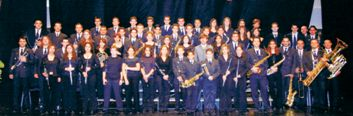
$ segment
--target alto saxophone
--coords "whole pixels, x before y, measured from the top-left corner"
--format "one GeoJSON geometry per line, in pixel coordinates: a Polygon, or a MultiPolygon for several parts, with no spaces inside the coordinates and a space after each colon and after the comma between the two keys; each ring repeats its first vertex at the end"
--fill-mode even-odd
{"type": "Polygon", "coordinates": [[[197,74],[189,79],[184,81],[185,82],[181,82],[181,87],[183,88],[187,88],[196,84],[194,83],[203,75],[204,71],[202,71],[202,72],[197,74]]]}
{"type": "Polygon", "coordinates": [[[262,59],[256,62],[253,66],[247,73],[247,77],[250,78],[250,75],[254,73],[250,70],[254,67],[258,67],[266,61],[267,61],[267,59],[271,57],[271,54],[268,53],[268,55],[262,59]]]}
{"type": "MultiPolygon", "coordinates": [[[[310,85],[315,79],[319,74],[326,66],[326,61],[324,61],[320,60],[316,65],[315,67],[310,73],[304,81],[303,79],[303,84],[306,86],[310,86],[310,85]]],[[[336,56],[339,55],[339,54],[342,50],[347,48],[349,46],[346,43],[339,39],[337,39],[337,44],[333,51],[330,53],[326,53],[323,57],[327,59],[331,59],[336,56]]]]}
{"type": "Polygon", "coordinates": [[[279,62],[275,63],[272,67],[271,65],[271,68],[268,69],[266,74],[269,75],[270,75],[274,73],[275,73],[275,71],[270,69],[273,67],[277,67],[284,62],[284,61],[286,57],[284,56],[283,55],[283,60],[282,58],[279,62]]]}
{"type": "Polygon", "coordinates": [[[141,42],[142,46],[143,47],[141,47],[134,53],[134,57],[135,57],[144,49],[146,45],[145,44],[141,42]]]}
{"type": "Polygon", "coordinates": [[[294,77],[290,77],[290,80],[288,94],[286,104],[287,106],[291,107],[293,104],[295,95],[297,94],[297,91],[293,90],[292,86],[293,78],[294,77]]]}

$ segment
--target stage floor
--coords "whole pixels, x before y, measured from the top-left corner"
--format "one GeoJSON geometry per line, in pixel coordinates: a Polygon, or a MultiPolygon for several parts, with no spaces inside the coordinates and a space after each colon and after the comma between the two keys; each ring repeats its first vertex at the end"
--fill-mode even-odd
{"type": "MultiPolygon", "coordinates": [[[[236,111],[230,112],[229,111],[228,116],[260,116],[310,116],[340,116],[353,115],[341,111],[325,110],[319,110],[321,111],[315,110],[310,109],[312,108],[299,109],[295,109],[289,108],[285,109],[282,111],[274,111],[270,113],[266,112],[256,112],[253,108],[249,108],[247,113],[243,114],[240,114],[240,113],[236,111]]],[[[105,114],[102,112],[98,112],[93,115],[97,115],[114,116],[120,115],[118,116],[187,116],[187,114],[185,113],[180,113],[171,109],[169,111],[165,113],[157,112],[137,113],[129,113],[120,112],[122,113],[117,113],[112,110],[105,114]]],[[[30,115],[37,116],[41,114],[38,111],[34,111],[29,113],[24,114],[20,113],[14,114],[7,108],[1,108],[0,113],[0,115],[30,115]]],[[[195,115],[191,115],[194,116],[211,116],[207,113],[201,112],[196,112],[195,115]]],[[[216,112],[216,116],[224,116],[224,114],[219,113],[221,112],[216,112]]],[[[63,113],[59,113],[61,114],[45,114],[48,115],[66,115],[63,113]]],[[[65,114],[68,115],[83,115],[81,114],[65,114]]]]}

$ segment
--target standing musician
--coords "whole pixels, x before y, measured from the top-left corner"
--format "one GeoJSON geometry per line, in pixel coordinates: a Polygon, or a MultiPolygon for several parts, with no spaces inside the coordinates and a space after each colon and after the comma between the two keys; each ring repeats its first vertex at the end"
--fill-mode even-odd
{"type": "Polygon", "coordinates": [[[121,86],[124,81],[128,86],[129,82],[126,78],[127,77],[123,77],[122,71],[123,59],[120,57],[118,57],[118,51],[116,46],[114,44],[110,49],[111,53],[111,56],[106,60],[104,70],[102,74],[103,78],[104,92],[104,106],[103,111],[104,113],[108,113],[108,109],[110,101],[111,95],[112,90],[113,90],[115,98],[116,104],[116,113],[122,112],[123,108],[123,104],[121,96],[122,91],[121,90],[121,86]]]}
{"type": "MultiPolygon", "coordinates": [[[[102,77],[103,68],[105,64],[104,61],[99,61],[100,68],[97,68],[96,72],[97,76],[96,85],[97,93],[97,97],[101,99],[103,98],[104,90],[104,88],[102,80],[103,80],[102,77]]],[[[108,42],[104,39],[100,39],[98,43],[95,44],[97,45],[96,52],[94,52],[98,55],[99,54],[108,54],[110,53],[109,50],[107,43],[108,42]]],[[[104,57],[103,55],[102,57],[104,57]]]]}
{"type": "Polygon", "coordinates": [[[210,115],[216,115],[216,107],[215,103],[217,92],[217,80],[215,80],[219,77],[220,73],[220,68],[218,60],[217,61],[214,57],[214,53],[211,47],[206,50],[206,60],[203,62],[205,66],[204,68],[205,70],[205,74],[204,72],[203,77],[206,79],[203,79],[203,85],[204,104],[205,102],[204,107],[205,107],[204,112],[209,114],[210,115]]]}
{"type": "MultiPolygon", "coordinates": [[[[323,75],[322,74],[324,73],[320,73],[312,83],[310,86],[310,88],[312,88],[313,101],[313,105],[312,107],[316,110],[321,111],[325,110],[326,106],[326,100],[325,83],[327,78],[323,75]]],[[[313,70],[319,62],[321,60],[325,60],[327,59],[322,59],[323,55],[323,51],[321,50],[320,49],[319,41],[316,39],[311,39],[310,42],[311,50],[305,53],[304,56],[303,62],[305,71],[308,76],[313,74],[314,73],[319,73],[317,72],[312,72],[313,70]]]]}
{"type": "MultiPolygon", "coordinates": [[[[153,54],[153,47],[149,45],[147,45],[144,49],[143,54],[140,60],[142,77],[143,96],[143,111],[144,113],[153,111],[154,102],[153,102],[155,95],[155,81],[156,79],[154,74],[155,70],[155,58],[153,54]]],[[[148,34],[151,35],[153,34],[148,34]]]]}
{"type": "Polygon", "coordinates": [[[280,61],[284,58],[282,54],[281,52],[280,54],[280,47],[279,49],[275,40],[270,40],[268,44],[267,52],[271,54],[271,56],[267,61],[270,67],[269,67],[274,73],[269,75],[270,74],[266,74],[268,75],[269,88],[269,93],[271,97],[273,100],[272,104],[272,108],[277,111],[281,112],[283,111],[284,101],[285,101],[284,96],[284,92],[283,88],[286,88],[283,86],[289,86],[287,85],[282,84],[282,75],[280,70],[278,69],[281,69],[281,66],[273,67],[271,67],[280,61]]]}
{"type": "MultiPolygon", "coordinates": [[[[173,72],[176,78],[174,78],[173,82],[174,82],[173,84],[175,92],[176,108],[177,111],[180,112],[184,110],[185,110],[185,103],[186,89],[181,87],[180,83],[182,83],[183,82],[185,77],[184,72],[184,62],[186,62],[186,58],[184,56],[184,47],[182,46],[178,46],[176,49],[176,57],[173,58],[173,65],[172,63],[173,68],[173,72]]],[[[187,37],[186,35],[185,37],[187,37]]]]}
{"type": "Polygon", "coordinates": [[[157,78],[157,82],[159,94],[160,109],[159,107],[160,112],[168,112],[168,106],[170,94],[171,80],[173,80],[172,63],[172,59],[169,55],[169,50],[167,46],[165,45],[164,44],[161,48],[159,56],[156,59],[156,67],[158,71],[157,71],[156,75],[158,76],[157,78]]]}
{"type": "MultiPolygon", "coordinates": [[[[41,46],[37,46],[39,47],[34,53],[34,76],[35,80],[31,82],[34,82],[32,83],[38,86],[40,95],[39,106],[41,114],[42,113],[46,112],[46,110],[43,105],[44,105],[45,99],[44,101],[46,95],[44,93],[44,87],[43,83],[46,83],[47,79],[46,81],[42,75],[41,75],[39,71],[40,67],[41,60],[42,60],[47,56],[48,52],[48,48],[51,43],[50,38],[47,36],[43,36],[41,40],[42,41],[42,45],[41,46]]],[[[37,101],[36,99],[35,101],[37,101]]]]}
{"type": "Polygon", "coordinates": [[[135,50],[131,45],[127,50],[127,55],[124,59],[123,67],[122,69],[125,74],[124,74],[128,80],[129,83],[126,88],[126,94],[127,112],[130,113],[134,113],[141,112],[139,96],[139,82],[141,77],[140,68],[141,65],[140,64],[139,58],[138,58],[133,54],[135,54],[135,50]],[[132,100],[134,101],[132,104],[132,100]]]}
{"type": "Polygon", "coordinates": [[[9,60],[10,71],[9,78],[13,80],[13,86],[14,90],[13,95],[13,113],[18,113],[21,109],[22,108],[21,112],[26,113],[28,112],[30,107],[29,96],[30,95],[29,90],[29,80],[32,76],[31,69],[31,67],[33,63],[33,54],[30,48],[26,48],[27,41],[26,43],[27,38],[23,36],[21,36],[18,41],[19,47],[12,50],[11,55],[10,62],[9,60]],[[21,95],[22,93],[22,97],[21,99],[21,95]],[[22,103],[24,104],[19,104],[22,103]]]}
{"type": "Polygon", "coordinates": [[[302,80],[304,80],[306,76],[306,74],[304,68],[304,56],[306,52],[305,49],[305,40],[298,40],[295,52],[293,56],[294,60],[293,67],[292,69],[294,73],[294,79],[293,83],[294,87],[298,93],[295,99],[295,102],[294,107],[297,107],[302,108],[307,106],[310,104],[307,104],[308,94],[308,87],[307,87],[302,84],[302,80]]]}
{"type": "Polygon", "coordinates": [[[48,113],[46,112],[53,113],[57,113],[55,112],[56,110],[58,114],[59,109],[56,107],[60,105],[60,89],[58,88],[60,85],[60,79],[58,79],[59,73],[59,66],[60,60],[57,56],[56,58],[55,51],[56,49],[54,45],[49,45],[48,48],[48,55],[43,58],[40,62],[39,65],[38,74],[42,75],[44,79],[41,82],[43,86],[43,95],[44,93],[43,100],[43,108],[42,113],[48,113]]]}
{"type": "Polygon", "coordinates": [[[84,47],[84,52],[80,59],[81,64],[80,69],[82,73],[81,86],[82,87],[81,92],[83,98],[82,109],[83,113],[89,114],[93,114],[97,107],[96,88],[96,79],[97,69],[100,68],[100,63],[98,59],[94,53],[93,55],[93,44],[91,43],[86,43],[84,47]]]}
{"type": "MultiPolygon", "coordinates": [[[[231,66],[234,66],[234,69],[230,79],[234,81],[235,89],[235,93],[234,95],[236,110],[238,110],[240,114],[245,114],[247,111],[246,91],[246,73],[249,69],[250,68],[248,62],[249,62],[245,52],[242,46],[237,46],[235,53],[236,55],[232,60],[231,66]]],[[[233,84],[232,82],[231,80],[231,84],[233,84]]]]}
{"type": "Polygon", "coordinates": [[[61,73],[60,78],[62,78],[63,82],[63,103],[65,114],[71,113],[71,114],[75,113],[76,107],[76,99],[77,99],[76,95],[76,91],[79,69],[80,63],[79,65],[79,60],[76,55],[76,53],[72,44],[68,44],[66,48],[63,59],[60,62],[60,71],[61,73]]]}
{"type": "MultiPolygon", "coordinates": [[[[141,40],[137,38],[137,31],[135,28],[131,29],[130,34],[130,35],[129,39],[125,41],[124,46],[124,53],[127,54],[128,50],[128,49],[131,45],[134,49],[135,50],[140,49],[138,48],[142,47],[142,42],[141,40]]],[[[139,55],[137,56],[140,56],[140,52],[139,55]]]]}
{"type": "Polygon", "coordinates": [[[260,38],[254,38],[252,43],[254,47],[248,50],[249,61],[251,68],[252,73],[249,78],[250,78],[250,86],[251,90],[252,98],[254,102],[256,110],[255,109],[256,112],[260,110],[261,110],[261,108],[259,100],[258,90],[260,90],[261,96],[263,103],[263,107],[266,112],[272,112],[272,109],[270,108],[268,92],[268,81],[266,76],[266,72],[268,65],[267,61],[258,66],[254,67],[253,65],[267,56],[267,54],[264,50],[260,48],[260,38]]]}
{"type": "Polygon", "coordinates": [[[232,109],[232,98],[234,95],[234,84],[235,84],[232,77],[231,72],[234,72],[234,62],[232,63],[233,58],[230,54],[229,46],[225,44],[223,45],[222,45],[219,58],[218,58],[221,70],[220,75],[221,73],[220,77],[223,77],[220,79],[219,88],[220,108],[221,109],[219,109],[222,115],[227,115],[232,109]]]}
{"type": "MultiPolygon", "coordinates": [[[[187,60],[184,64],[184,73],[185,77],[183,81],[187,80],[192,78],[198,74],[202,72],[200,63],[196,62],[195,60],[195,56],[193,51],[189,51],[187,54],[187,60]]],[[[194,83],[196,84],[187,88],[186,89],[186,94],[185,101],[186,107],[185,107],[187,115],[191,115],[192,116],[196,115],[195,113],[197,104],[198,102],[198,91],[197,89],[198,83],[194,83]]]]}
{"type": "Polygon", "coordinates": [[[284,104],[284,101],[287,101],[283,98],[287,98],[287,97],[289,93],[290,78],[293,78],[293,73],[292,69],[294,62],[293,57],[295,53],[295,47],[291,47],[291,41],[288,37],[284,37],[281,43],[282,47],[280,47],[280,52],[285,58],[285,60],[283,62],[281,67],[279,67],[281,73],[282,79],[282,97],[285,97],[280,99],[283,100],[282,105],[284,104]]]}

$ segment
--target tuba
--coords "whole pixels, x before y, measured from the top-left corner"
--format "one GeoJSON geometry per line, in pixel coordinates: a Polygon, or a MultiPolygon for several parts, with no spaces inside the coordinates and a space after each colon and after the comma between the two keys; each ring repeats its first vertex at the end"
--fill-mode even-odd
{"type": "Polygon", "coordinates": [[[337,76],[338,74],[338,73],[347,62],[346,58],[341,54],[340,54],[336,56],[335,56],[332,58],[333,64],[329,65],[328,69],[332,74],[327,78],[330,79],[331,79],[337,76]]]}
{"type": "MultiPolygon", "coordinates": [[[[310,85],[315,79],[319,74],[326,66],[326,62],[320,60],[316,65],[315,67],[307,77],[304,81],[303,79],[303,84],[306,86],[310,86],[310,85]]],[[[348,45],[344,42],[341,40],[337,38],[337,44],[333,51],[330,53],[326,53],[323,57],[330,60],[340,58],[339,56],[341,56],[340,52],[348,47],[348,45]]],[[[336,73],[341,69],[345,63],[343,62],[344,64],[335,68],[331,68],[332,71],[336,70],[335,74],[336,73]]],[[[343,63],[339,63],[337,64],[341,64],[343,63]]],[[[330,65],[332,66],[334,67],[334,65],[330,65]]],[[[343,59],[342,56],[341,59],[343,59]]]]}

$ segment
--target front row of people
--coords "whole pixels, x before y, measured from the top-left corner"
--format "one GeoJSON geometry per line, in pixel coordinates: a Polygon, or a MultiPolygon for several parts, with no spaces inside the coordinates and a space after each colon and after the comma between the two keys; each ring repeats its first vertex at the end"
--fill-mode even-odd
{"type": "MultiPolygon", "coordinates": [[[[181,111],[185,110],[188,114],[194,113],[199,107],[201,92],[204,100],[204,112],[212,115],[216,115],[216,98],[219,97],[219,110],[225,114],[233,110],[233,99],[237,110],[242,113],[247,113],[247,100],[246,92],[247,86],[246,82],[248,77],[250,81],[251,94],[256,111],[262,110],[268,112],[272,112],[272,108],[279,109],[283,108],[288,92],[289,78],[299,79],[297,74],[301,74],[300,79],[305,78],[305,72],[310,72],[322,56],[318,51],[319,46],[317,40],[311,40],[312,51],[303,52],[304,43],[301,39],[297,43],[297,49],[289,49],[290,42],[288,38],[284,38],[282,42],[282,47],[278,47],[276,41],[270,41],[267,49],[260,48],[261,39],[254,38],[252,48],[247,50],[241,45],[235,47],[235,53],[230,53],[230,46],[225,44],[221,46],[218,58],[214,58],[214,50],[201,45],[199,51],[204,51],[205,59],[196,58],[197,54],[203,54],[192,51],[185,51],[184,46],[178,46],[172,51],[169,46],[164,45],[160,47],[160,53],[155,57],[154,47],[149,45],[145,45],[142,50],[142,56],[138,57],[139,51],[131,47],[127,47],[127,57],[121,58],[121,51],[117,45],[113,44],[110,48],[110,56],[103,60],[95,55],[93,51],[94,45],[91,43],[84,43],[84,52],[81,57],[76,55],[74,46],[70,44],[64,45],[64,49],[57,49],[54,45],[50,45],[43,58],[34,69],[30,68],[34,61],[33,54],[30,49],[26,48],[26,40],[23,36],[19,40],[19,47],[13,50],[10,62],[11,68],[10,77],[14,82],[14,112],[18,112],[21,108],[26,109],[30,108],[28,96],[29,96],[29,81],[32,70],[39,75],[34,77],[39,78],[40,84],[43,88],[44,97],[41,106],[42,112],[58,112],[62,109],[67,113],[73,113],[78,110],[77,88],[80,83],[80,94],[82,102],[82,112],[93,114],[97,108],[96,82],[101,82],[104,87],[104,104],[103,111],[108,112],[110,100],[113,92],[117,111],[122,112],[124,107],[127,112],[147,112],[155,110],[154,98],[158,97],[159,101],[159,112],[167,112],[170,98],[170,90],[174,89],[176,101],[176,110],[181,111]],[[184,88],[180,85],[200,74],[202,74],[200,79],[196,80],[193,86],[184,88]],[[285,57],[284,66],[272,66],[285,57]],[[140,81],[143,89],[143,95],[140,97],[139,89],[140,81]],[[272,107],[270,106],[269,96],[273,98],[272,107]],[[271,70],[275,73],[268,75],[266,70],[271,70]],[[170,52],[174,52],[176,57],[171,57],[170,52]],[[140,98],[142,98],[142,106],[140,106],[140,98]],[[98,77],[102,75],[101,79],[98,77]]],[[[320,97],[326,91],[321,88],[319,81],[314,81],[313,85],[315,102],[313,106],[322,107],[324,104],[320,97]]],[[[304,106],[303,99],[298,97],[295,103],[298,106],[304,106]]],[[[303,96],[307,97],[306,92],[309,89],[305,88],[303,96]]],[[[324,76],[318,78],[322,80],[324,76]]]]}

